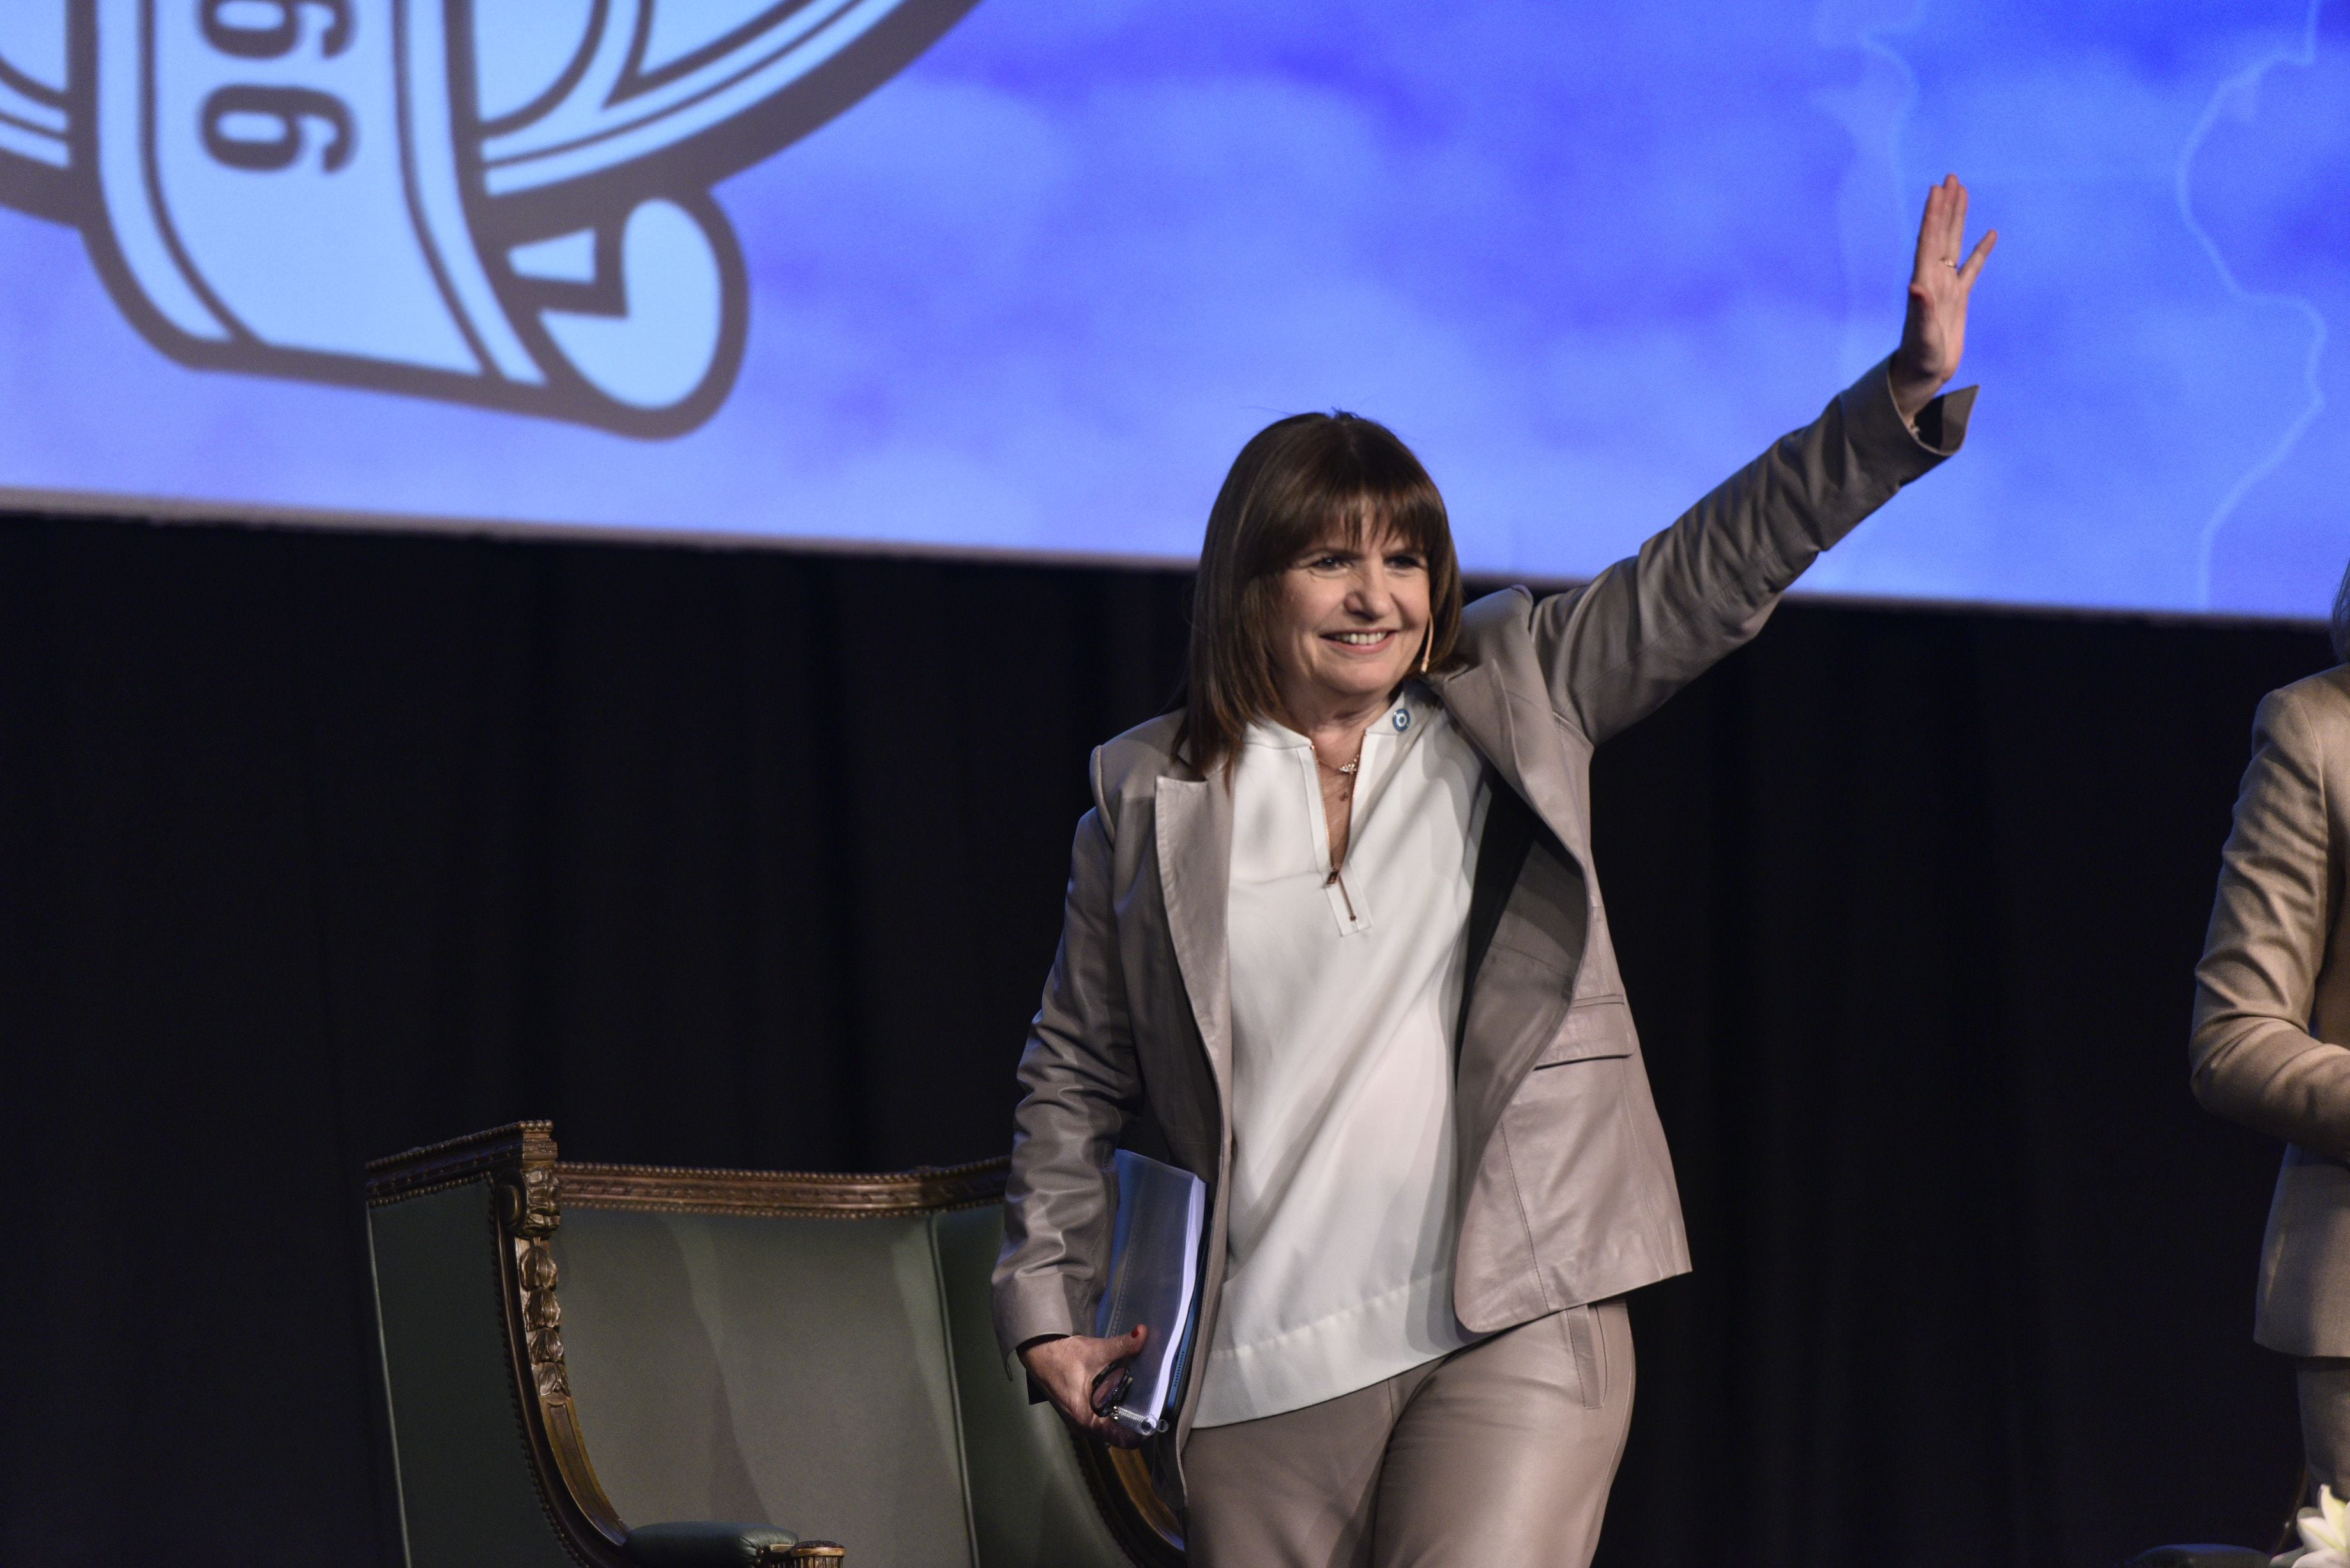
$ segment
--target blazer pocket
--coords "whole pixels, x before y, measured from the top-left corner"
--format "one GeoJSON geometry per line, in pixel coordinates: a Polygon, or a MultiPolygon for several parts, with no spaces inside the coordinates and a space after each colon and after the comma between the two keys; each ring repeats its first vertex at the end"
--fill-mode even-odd
{"type": "Polygon", "coordinates": [[[1537,1056],[1533,1065],[1537,1069],[1572,1062],[1630,1056],[1637,1050],[1637,1038],[1627,1003],[1622,994],[1611,993],[1582,999],[1572,1004],[1557,1033],[1537,1056]]]}

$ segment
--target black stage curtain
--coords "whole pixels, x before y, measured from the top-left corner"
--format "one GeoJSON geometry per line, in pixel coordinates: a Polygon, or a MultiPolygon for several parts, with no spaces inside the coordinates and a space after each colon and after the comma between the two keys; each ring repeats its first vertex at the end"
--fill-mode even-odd
{"type": "MultiPolygon", "coordinates": [[[[1187,582],[1175,574],[23,519],[0,523],[0,1561],[44,1564],[399,1563],[367,1283],[358,1172],[366,1158],[514,1118],[548,1116],[573,1158],[864,1169],[972,1158],[1005,1147],[1013,1063],[1051,950],[1088,746],[1160,708],[1179,670],[1187,582]]],[[[2330,661],[2313,630],[1795,605],[1763,637],[1601,755],[1596,852],[1690,1216],[1698,1272],[1638,1296],[1639,1407],[1601,1554],[1609,1565],[2098,1564],[2169,1539],[2269,1542],[2298,1465],[2288,1367],[2249,1344],[2253,1265],[2276,1149],[2197,1110],[2185,1085],[2189,978],[2257,696],[2330,661]]]]}

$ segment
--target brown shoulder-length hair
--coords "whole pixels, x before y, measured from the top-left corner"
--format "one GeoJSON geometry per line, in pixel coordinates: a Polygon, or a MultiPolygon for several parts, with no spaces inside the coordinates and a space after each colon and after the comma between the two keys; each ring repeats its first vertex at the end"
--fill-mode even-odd
{"type": "Polygon", "coordinates": [[[1295,415],[1272,423],[1251,439],[1237,456],[1211,510],[1194,588],[1180,750],[1203,774],[1233,756],[1248,723],[1274,711],[1273,629],[1283,572],[1336,529],[1353,548],[1390,536],[1422,555],[1429,573],[1431,616],[1426,661],[1430,671],[1447,669],[1454,656],[1462,607],[1460,573],[1444,503],[1420,462],[1393,432],[1376,421],[1342,411],[1295,415]]]}

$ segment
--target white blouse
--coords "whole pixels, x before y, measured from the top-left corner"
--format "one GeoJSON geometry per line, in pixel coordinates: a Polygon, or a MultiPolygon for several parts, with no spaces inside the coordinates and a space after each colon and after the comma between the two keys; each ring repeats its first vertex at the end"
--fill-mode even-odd
{"type": "Polygon", "coordinates": [[[1229,1255],[1214,1341],[1209,1345],[1194,1425],[1217,1426],[1284,1413],[1365,1387],[1470,1343],[1451,1307],[1455,1235],[1452,1036],[1460,1002],[1474,858],[1486,801],[1482,761],[1430,693],[1415,682],[1367,733],[1356,783],[1350,844],[1335,883],[1315,753],[1307,738],[1266,721],[1251,726],[1236,763],[1229,920],[1233,1068],[1229,1255]]]}

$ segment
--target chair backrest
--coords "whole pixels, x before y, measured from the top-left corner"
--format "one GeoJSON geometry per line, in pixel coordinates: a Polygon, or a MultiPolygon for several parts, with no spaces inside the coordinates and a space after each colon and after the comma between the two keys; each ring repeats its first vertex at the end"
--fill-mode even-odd
{"type": "Polygon", "coordinates": [[[1003,1162],[876,1178],[559,1164],[547,1124],[523,1124],[371,1165],[369,1202],[383,1345],[411,1568],[574,1563],[624,1568],[629,1526],[700,1519],[763,1522],[844,1542],[855,1561],[962,1568],[1159,1568],[1182,1561],[1175,1526],[1132,1457],[1073,1440],[1047,1407],[1031,1405],[993,1346],[987,1280],[1001,1238],[1003,1162]]]}

